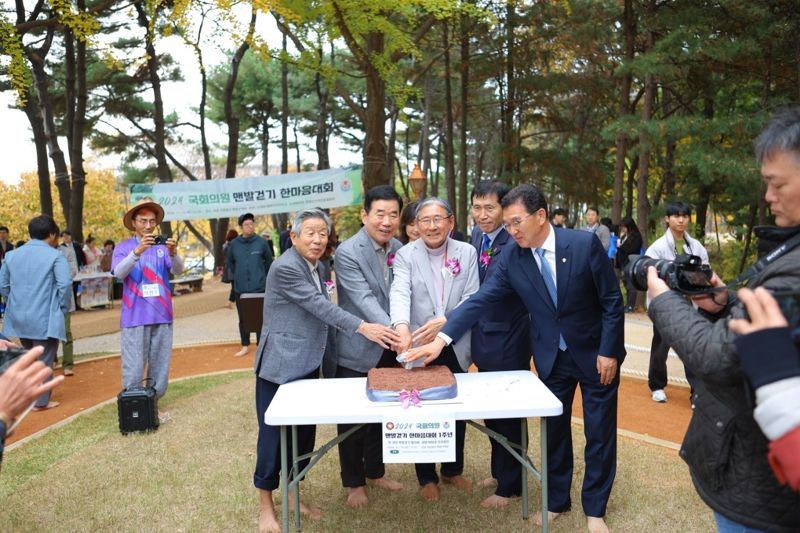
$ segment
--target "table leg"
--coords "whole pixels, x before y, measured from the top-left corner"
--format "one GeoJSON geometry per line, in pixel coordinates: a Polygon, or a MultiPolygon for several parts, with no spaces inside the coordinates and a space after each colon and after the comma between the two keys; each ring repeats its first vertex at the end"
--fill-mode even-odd
{"type": "Polygon", "coordinates": [[[289,496],[288,477],[288,458],[286,426],[281,426],[280,432],[281,454],[281,469],[280,476],[281,494],[282,498],[281,502],[282,512],[282,532],[288,533],[289,529],[289,511],[288,500],[289,496]]]}
{"type": "MultiPolygon", "coordinates": [[[[528,476],[528,472],[527,468],[522,468],[522,515],[524,520],[527,520],[529,516],[529,497],[528,476]]],[[[527,418],[522,418],[521,421],[521,456],[527,458],[528,456],[528,443],[527,422],[527,418]]]]}
{"type": "Polygon", "coordinates": [[[298,443],[297,426],[292,425],[292,463],[293,467],[292,471],[293,483],[292,492],[294,500],[295,518],[295,527],[298,532],[301,528],[300,498],[299,495],[299,478],[298,443]]]}
{"type": "Polygon", "coordinates": [[[540,417],[540,442],[541,464],[541,488],[542,486],[541,506],[543,533],[547,533],[549,528],[548,501],[548,475],[547,452],[547,440],[546,417],[540,417]]]}

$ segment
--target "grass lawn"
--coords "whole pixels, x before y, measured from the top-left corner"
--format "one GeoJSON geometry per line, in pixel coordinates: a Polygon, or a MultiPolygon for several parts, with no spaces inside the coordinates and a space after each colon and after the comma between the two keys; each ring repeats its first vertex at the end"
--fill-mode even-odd
{"type": "MultiPolygon", "coordinates": [[[[170,411],[172,418],[153,434],[123,436],[118,432],[116,405],[108,405],[6,453],[0,475],[0,531],[256,531],[258,505],[252,482],[257,430],[253,399],[254,377],[249,371],[174,382],[160,408],[170,411]]],[[[483,510],[478,504],[492,489],[482,489],[467,495],[444,485],[439,504],[425,504],[418,495],[412,465],[387,465],[387,475],[403,482],[407,488],[401,493],[370,492],[370,507],[357,511],[344,507],[345,492],[340,483],[338,457],[334,449],[314,468],[303,485],[303,497],[324,510],[323,521],[303,520],[304,531],[356,532],[393,531],[531,531],[533,523],[521,520],[519,499],[506,511],[483,510]]],[[[618,474],[606,518],[613,532],[705,532],[714,530],[711,513],[695,494],[686,467],[674,451],[620,437],[618,453],[618,474]]],[[[576,461],[572,511],[557,521],[553,530],[561,532],[586,531],[580,504],[580,481],[583,472],[581,427],[574,427],[576,461]]],[[[466,446],[466,475],[477,481],[489,473],[489,446],[487,437],[468,427],[466,446]]],[[[317,445],[333,436],[334,426],[319,426],[317,445]]],[[[531,502],[534,510],[539,501],[538,484],[531,478],[531,502]]],[[[531,443],[538,446],[538,420],[529,424],[531,443]]]]}

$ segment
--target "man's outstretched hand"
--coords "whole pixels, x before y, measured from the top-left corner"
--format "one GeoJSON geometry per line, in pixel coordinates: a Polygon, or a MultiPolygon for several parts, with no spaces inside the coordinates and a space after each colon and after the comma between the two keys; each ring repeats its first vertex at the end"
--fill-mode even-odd
{"type": "Polygon", "coordinates": [[[428,344],[412,349],[408,351],[405,360],[406,362],[410,362],[422,358],[426,366],[433,362],[440,354],[443,349],[446,345],[442,338],[436,337],[433,341],[428,344]]]}
{"type": "Polygon", "coordinates": [[[12,421],[18,416],[40,395],[53,389],[63,381],[63,376],[59,376],[46,383],[42,383],[54,372],[37,358],[43,353],[43,347],[35,347],[24,354],[0,376],[0,412],[12,421]]]}

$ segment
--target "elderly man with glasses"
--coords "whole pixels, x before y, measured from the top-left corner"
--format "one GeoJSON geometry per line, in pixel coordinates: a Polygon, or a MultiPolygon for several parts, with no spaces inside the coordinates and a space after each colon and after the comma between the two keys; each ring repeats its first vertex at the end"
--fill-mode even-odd
{"type": "Polygon", "coordinates": [[[162,244],[156,244],[155,229],[164,219],[164,210],[160,205],[148,199],[143,199],[127,212],[123,219],[125,227],[134,232],[134,236],[122,242],[115,248],[112,260],[112,274],[123,283],[121,319],[121,346],[122,384],[125,389],[139,385],[147,370],[147,378],[152,379],[159,398],[166,393],[172,346],[173,310],[169,274],[180,274],[183,269],[183,261],[177,253],[176,241],[170,237],[162,244]]]}

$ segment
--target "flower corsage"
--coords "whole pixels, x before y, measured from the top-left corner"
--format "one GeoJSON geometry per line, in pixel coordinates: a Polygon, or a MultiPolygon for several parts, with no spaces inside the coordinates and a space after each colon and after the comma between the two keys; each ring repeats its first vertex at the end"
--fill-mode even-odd
{"type": "Polygon", "coordinates": [[[335,282],[331,280],[326,280],[324,283],[326,289],[329,297],[332,295],[336,287],[335,282]]]}
{"type": "Polygon", "coordinates": [[[445,266],[453,277],[455,277],[461,273],[461,266],[457,258],[451,258],[446,260],[445,266]]]}
{"type": "Polygon", "coordinates": [[[488,268],[492,261],[494,257],[499,251],[493,248],[488,248],[482,252],[479,260],[481,265],[486,268],[488,268]]]}

